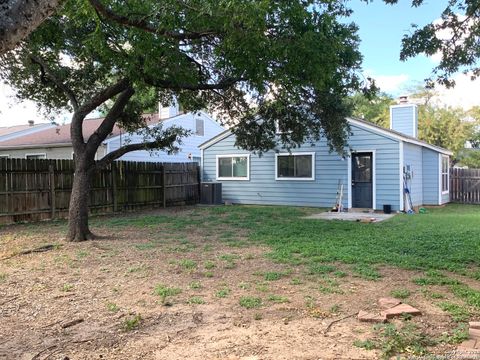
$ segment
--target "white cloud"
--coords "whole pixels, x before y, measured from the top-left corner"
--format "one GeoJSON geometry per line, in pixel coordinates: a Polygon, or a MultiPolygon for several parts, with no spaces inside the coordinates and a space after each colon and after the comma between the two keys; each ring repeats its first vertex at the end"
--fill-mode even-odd
{"type": "Polygon", "coordinates": [[[376,86],[379,87],[382,92],[393,93],[398,92],[399,89],[409,81],[409,76],[405,74],[393,75],[380,75],[370,74],[369,76],[375,79],[376,86]]]}
{"type": "Polygon", "coordinates": [[[37,123],[42,122],[46,122],[40,113],[38,113],[35,102],[27,101],[19,102],[14,96],[14,91],[7,85],[0,83],[0,127],[16,125],[27,124],[27,120],[33,120],[37,123]]]}
{"type": "Polygon", "coordinates": [[[454,88],[448,89],[443,86],[438,85],[435,89],[438,95],[435,99],[438,104],[456,107],[460,107],[466,110],[470,109],[473,106],[480,106],[480,101],[479,97],[480,91],[480,78],[472,81],[470,75],[462,74],[458,74],[453,77],[457,85],[454,88]]]}

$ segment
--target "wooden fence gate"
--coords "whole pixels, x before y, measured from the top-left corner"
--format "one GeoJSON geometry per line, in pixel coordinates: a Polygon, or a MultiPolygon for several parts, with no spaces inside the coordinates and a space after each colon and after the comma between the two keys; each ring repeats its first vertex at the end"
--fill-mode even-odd
{"type": "Polygon", "coordinates": [[[480,169],[462,169],[452,168],[450,171],[450,201],[469,204],[480,204],[480,169]]]}
{"type": "MultiPolygon", "coordinates": [[[[109,213],[123,211],[199,203],[199,166],[195,163],[168,163],[130,162],[116,161],[110,167],[95,174],[90,191],[90,213],[109,213]]],[[[0,158],[0,223],[9,223],[23,221],[35,221],[46,219],[65,218],[68,214],[68,209],[74,174],[74,164],[73,160],[10,159],[0,158]]]]}

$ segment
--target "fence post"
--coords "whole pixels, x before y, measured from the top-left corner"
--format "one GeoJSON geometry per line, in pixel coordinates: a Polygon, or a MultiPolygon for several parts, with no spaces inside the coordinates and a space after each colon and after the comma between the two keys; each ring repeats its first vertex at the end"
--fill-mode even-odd
{"type": "Polygon", "coordinates": [[[110,169],[111,173],[112,191],[113,211],[114,213],[118,211],[118,207],[117,188],[117,173],[116,175],[117,170],[116,163],[113,161],[111,164],[110,169]]]}
{"type": "Polygon", "coordinates": [[[51,207],[51,219],[55,219],[56,205],[55,182],[55,174],[54,167],[51,163],[48,168],[49,170],[50,187],[51,207]]]}

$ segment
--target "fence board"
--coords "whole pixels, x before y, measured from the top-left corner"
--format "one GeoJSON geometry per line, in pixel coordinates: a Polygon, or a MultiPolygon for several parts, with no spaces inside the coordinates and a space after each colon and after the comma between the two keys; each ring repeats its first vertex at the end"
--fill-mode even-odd
{"type": "MultiPolygon", "coordinates": [[[[90,213],[108,213],[177,205],[194,204],[199,202],[199,182],[200,172],[197,163],[163,163],[129,162],[117,161],[107,169],[99,171],[93,176],[89,198],[90,213]]],[[[0,223],[10,223],[24,221],[37,221],[45,219],[62,218],[67,216],[74,174],[74,160],[14,159],[0,158],[0,223]]]]}
{"type": "Polygon", "coordinates": [[[470,204],[480,204],[480,169],[462,169],[452,168],[450,171],[450,201],[455,202],[470,204]]]}

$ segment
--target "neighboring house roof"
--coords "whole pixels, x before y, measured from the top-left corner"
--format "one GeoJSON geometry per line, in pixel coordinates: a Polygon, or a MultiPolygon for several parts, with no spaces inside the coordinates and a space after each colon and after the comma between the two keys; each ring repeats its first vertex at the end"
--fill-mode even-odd
{"type": "Polygon", "coordinates": [[[5,127],[0,127],[0,141],[4,141],[27,134],[31,134],[36,132],[54,126],[50,123],[40,123],[42,124],[28,125],[20,125],[5,127]]]}
{"type": "MultiPolygon", "coordinates": [[[[388,129],[382,127],[367,121],[359,119],[353,118],[347,118],[347,120],[351,125],[355,125],[371,131],[378,134],[397,140],[406,142],[425,147],[444,154],[449,155],[454,155],[451,151],[428,143],[413,137],[406,135],[394,130],[388,129]]],[[[229,128],[221,133],[205,142],[199,145],[199,149],[205,149],[227,137],[233,134],[229,128]]]]}
{"type": "MultiPolygon", "coordinates": [[[[70,134],[70,124],[65,124],[46,128],[44,130],[38,131],[32,134],[28,134],[3,141],[0,138],[0,149],[15,148],[27,148],[44,146],[55,147],[71,145],[70,134]]],[[[97,118],[93,119],[85,119],[83,123],[83,134],[85,141],[95,132],[104,119],[105,118],[97,118]]],[[[146,114],[148,115],[143,115],[146,120],[147,125],[158,123],[158,114],[146,114]]],[[[108,138],[117,136],[124,132],[120,127],[115,126],[108,138]]]]}

